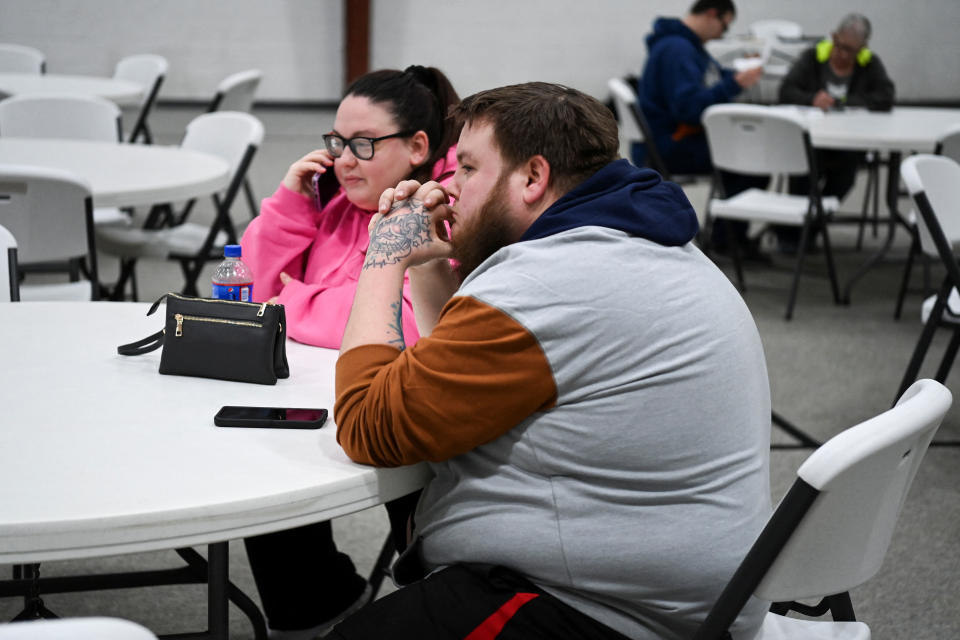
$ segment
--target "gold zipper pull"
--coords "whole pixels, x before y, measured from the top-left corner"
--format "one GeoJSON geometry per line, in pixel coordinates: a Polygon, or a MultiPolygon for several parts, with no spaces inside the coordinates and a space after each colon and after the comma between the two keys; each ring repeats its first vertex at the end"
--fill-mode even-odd
{"type": "Polygon", "coordinates": [[[179,314],[175,314],[176,326],[175,337],[182,337],[183,325],[183,315],[178,313],[179,314]]]}
{"type": "Polygon", "coordinates": [[[263,302],[260,307],[257,313],[257,317],[261,317],[264,315],[265,309],[267,305],[267,302],[263,302]]]}

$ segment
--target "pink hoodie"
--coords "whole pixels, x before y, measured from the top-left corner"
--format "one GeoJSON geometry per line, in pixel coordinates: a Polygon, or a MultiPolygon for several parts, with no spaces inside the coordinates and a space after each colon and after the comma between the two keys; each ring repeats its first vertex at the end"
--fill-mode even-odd
{"type": "MultiPolygon", "coordinates": [[[[288,335],[299,342],[338,350],[351,308],[369,240],[367,227],[372,214],[353,205],[341,189],[322,210],[318,211],[312,199],[289,190],[281,184],[272,196],[262,201],[260,213],[248,226],[241,240],[243,259],[254,273],[254,298],[261,302],[275,296],[285,307],[288,335]],[[281,270],[295,279],[284,288],[279,278],[281,270]]],[[[413,313],[408,279],[404,279],[402,316],[403,334],[407,345],[413,345],[419,337],[413,313]]],[[[433,177],[456,167],[456,150],[452,146],[447,155],[434,166],[433,177]]]]}

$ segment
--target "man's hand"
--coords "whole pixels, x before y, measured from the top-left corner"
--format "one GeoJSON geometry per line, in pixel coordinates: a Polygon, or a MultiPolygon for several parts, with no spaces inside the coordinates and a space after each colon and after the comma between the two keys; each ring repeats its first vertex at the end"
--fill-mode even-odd
{"type": "Polygon", "coordinates": [[[369,223],[370,239],[364,269],[377,268],[400,263],[404,268],[419,265],[434,259],[449,256],[451,248],[444,222],[450,218],[452,212],[447,204],[449,197],[441,185],[431,181],[422,185],[413,179],[399,184],[395,189],[387,189],[380,198],[378,212],[369,223]]]}
{"type": "Polygon", "coordinates": [[[763,66],[758,66],[753,68],[745,70],[735,74],[734,78],[740,87],[745,89],[750,87],[756,83],[763,75],[763,66]]]}
{"type": "Polygon", "coordinates": [[[813,98],[812,105],[818,107],[824,111],[827,111],[836,105],[836,100],[824,90],[819,90],[813,98]]]}

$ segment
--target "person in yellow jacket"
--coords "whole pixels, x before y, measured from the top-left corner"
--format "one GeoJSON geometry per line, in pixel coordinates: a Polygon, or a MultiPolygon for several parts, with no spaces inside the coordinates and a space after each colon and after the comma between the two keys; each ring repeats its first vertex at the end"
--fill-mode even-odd
{"type": "MultiPolygon", "coordinates": [[[[800,55],[781,84],[779,95],[780,103],[817,106],[825,111],[853,107],[864,107],[871,110],[888,111],[892,108],[896,90],[879,57],[867,47],[871,32],[871,22],[861,14],[851,13],[843,18],[830,38],[821,41],[800,55]]],[[[821,182],[821,193],[825,196],[845,197],[854,184],[858,167],[863,158],[863,153],[847,151],[817,151],[817,159],[821,182]]],[[[789,253],[795,251],[799,238],[798,228],[784,227],[776,229],[781,250],[789,253]]],[[[803,195],[809,193],[809,183],[806,177],[795,177],[790,179],[790,193],[803,195]]]]}

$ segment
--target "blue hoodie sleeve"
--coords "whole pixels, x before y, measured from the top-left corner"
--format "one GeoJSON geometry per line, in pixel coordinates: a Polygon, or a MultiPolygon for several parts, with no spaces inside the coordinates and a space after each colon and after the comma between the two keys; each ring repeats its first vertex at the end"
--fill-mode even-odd
{"type": "Polygon", "coordinates": [[[722,70],[720,81],[709,87],[703,87],[704,70],[698,65],[699,52],[689,43],[677,37],[663,41],[660,57],[664,66],[663,75],[671,79],[666,88],[666,101],[670,111],[678,121],[690,124],[699,124],[703,111],[711,105],[731,101],[741,90],[730,70],[722,70]]]}

